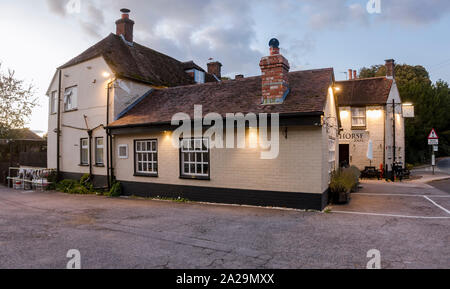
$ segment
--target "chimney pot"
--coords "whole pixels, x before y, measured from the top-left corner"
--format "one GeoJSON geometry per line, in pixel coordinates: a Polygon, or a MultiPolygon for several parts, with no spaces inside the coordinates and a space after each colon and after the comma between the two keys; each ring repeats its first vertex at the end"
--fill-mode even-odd
{"type": "Polygon", "coordinates": [[[216,61],[217,62],[211,62],[207,64],[208,72],[210,74],[212,74],[215,75],[220,81],[221,77],[221,67],[223,66],[220,62],[216,61]]]}
{"type": "Polygon", "coordinates": [[[126,41],[133,43],[133,29],[135,22],[130,19],[129,18],[129,13],[132,12],[128,9],[125,8],[120,10],[122,13],[122,18],[116,21],[116,35],[123,35],[126,41]]]}
{"type": "Polygon", "coordinates": [[[353,70],[352,69],[348,69],[348,79],[351,80],[353,79],[353,70]]]}
{"type": "Polygon", "coordinates": [[[353,70],[353,79],[357,79],[358,78],[357,75],[357,71],[355,70],[353,70]]]}

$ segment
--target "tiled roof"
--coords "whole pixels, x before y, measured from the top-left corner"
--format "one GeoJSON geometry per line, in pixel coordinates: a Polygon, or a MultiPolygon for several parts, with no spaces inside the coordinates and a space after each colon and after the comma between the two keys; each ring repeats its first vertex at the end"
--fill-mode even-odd
{"type": "Polygon", "coordinates": [[[9,138],[15,140],[42,140],[44,139],[29,129],[28,128],[24,128],[22,129],[15,129],[11,130],[9,134],[9,138]]]}
{"type": "Polygon", "coordinates": [[[171,87],[184,85],[195,84],[194,80],[185,72],[185,64],[171,57],[134,42],[132,47],[125,43],[121,37],[111,33],[110,35],[85,51],[81,54],[59,68],[66,68],[102,55],[107,63],[115,73],[118,78],[125,78],[148,83],[155,86],[171,87]]]}
{"type": "Polygon", "coordinates": [[[335,92],[338,99],[338,105],[341,106],[373,105],[386,104],[388,99],[393,82],[393,80],[382,77],[373,77],[375,78],[355,79],[357,80],[339,81],[335,85],[341,89],[335,92]]]}
{"type": "Polygon", "coordinates": [[[194,85],[157,90],[150,94],[140,103],[118,120],[112,123],[110,127],[117,127],[170,122],[174,113],[183,112],[193,117],[194,105],[203,105],[203,113],[217,112],[224,116],[227,113],[278,113],[282,114],[295,113],[314,113],[323,112],[326,102],[329,88],[333,82],[333,68],[293,72],[289,73],[290,92],[284,103],[275,105],[261,105],[262,93],[262,82],[260,76],[234,80],[223,81],[219,83],[208,83],[200,85],[194,85]]]}

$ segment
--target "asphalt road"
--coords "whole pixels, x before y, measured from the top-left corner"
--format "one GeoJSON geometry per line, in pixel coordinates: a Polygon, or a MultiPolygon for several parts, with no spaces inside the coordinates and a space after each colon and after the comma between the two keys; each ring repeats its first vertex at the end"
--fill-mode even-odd
{"type": "Polygon", "coordinates": [[[450,179],[445,179],[447,180],[441,180],[432,182],[429,184],[436,188],[449,194],[450,194],[450,179]]]}
{"type": "Polygon", "coordinates": [[[333,213],[327,213],[190,203],[184,204],[168,202],[130,199],[113,199],[95,196],[78,196],[49,192],[20,192],[0,187],[0,268],[65,268],[68,261],[66,255],[69,249],[80,250],[82,268],[263,268],[365,268],[368,261],[367,252],[372,249],[380,250],[382,268],[450,268],[450,213],[446,212],[450,207],[450,199],[440,191],[426,185],[410,184],[387,184],[383,182],[364,182],[362,191],[354,196],[351,205],[333,207],[333,213]]]}
{"type": "Polygon", "coordinates": [[[448,173],[450,173],[450,157],[449,157],[442,159],[438,161],[437,165],[439,169],[448,173]]]}

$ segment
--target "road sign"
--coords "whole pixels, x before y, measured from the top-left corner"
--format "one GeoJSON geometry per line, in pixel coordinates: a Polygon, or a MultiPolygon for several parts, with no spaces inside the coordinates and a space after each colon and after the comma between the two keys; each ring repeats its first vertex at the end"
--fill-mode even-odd
{"type": "Polygon", "coordinates": [[[434,152],[438,152],[439,150],[439,149],[438,145],[434,145],[433,148],[434,152]]]}
{"type": "Polygon", "coordinates": [[[428,139],[439,139],[439,138],[434,128],[433,128],[428,137],[428,139]]]}
{"type": "Polygon", "coordinates": [[[439,140],[437,139],[428,139],[428,144],[431,145],[435,146],[439,144],[439,140]]]}

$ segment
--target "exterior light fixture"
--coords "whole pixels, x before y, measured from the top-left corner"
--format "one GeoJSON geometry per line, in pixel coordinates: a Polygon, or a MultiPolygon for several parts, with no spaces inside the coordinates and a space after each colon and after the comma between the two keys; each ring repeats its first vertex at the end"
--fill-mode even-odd
{"type": "Polygon", "coordinates": [[[340,112],[340,117],[344,119],[349,117],[349,112],[346,110],[344,110],[340,112]]]}
{"type": "Polygon", "coordinates": [[[369,110],[367,113],[370,118],[380,118],[382,115],[382,111],[380,110],[369,110]]]}
{"type": "Polygon", "coordinates": [[[105,72],[102,73],[102,76],[105,78],[109,78],[110,77],[110,73],[105,71],[105,72]]]}

